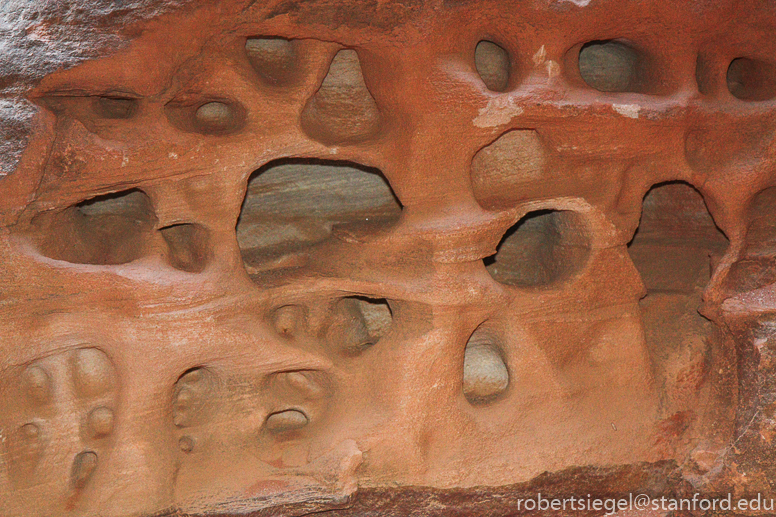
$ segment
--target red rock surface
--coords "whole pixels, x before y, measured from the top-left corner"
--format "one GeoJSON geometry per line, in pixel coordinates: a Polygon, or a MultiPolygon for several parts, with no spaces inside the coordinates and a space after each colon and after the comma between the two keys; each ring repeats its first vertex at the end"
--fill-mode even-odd
{"type": "Polygon", "coordinates": [[[775,423],[776,202],[776,7],[756,1],[680,2],[598,0],[329,2],[223,0],[208,2],[47,7],[12,1],[6,9],[5,48],[26,65],[1,62],[5,141],[0,197],[0,512],[3,517],[78,516],[301,514],[324,510],[343,515],[521,515],[516,499],[535,495],[722,494],[776,496],[775,423]]]}

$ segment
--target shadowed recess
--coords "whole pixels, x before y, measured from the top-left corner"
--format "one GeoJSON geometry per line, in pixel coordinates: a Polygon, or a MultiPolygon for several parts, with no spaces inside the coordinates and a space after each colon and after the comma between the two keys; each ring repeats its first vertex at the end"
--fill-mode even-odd
{"type": "Polygon", "coordinates": [[[471,179],[474,196],[482,207],[489,210],[512,207],[525,195],[526,187],[542,180],[545,166],[545,158],[544,147],[537,132],[531,129],[509,131],[481,150],[474,156],[471,166],[471,179]]]}
{"type": "Polygon", "coordinates": [[[711,257],[723,254],[727,244],[727,240],[711,218],[701,194],[690,185],[682,182],[671,182],[653,187],[644,199],[640,225],[629,247],[629,251],[647,289],[652,292],[691,293],[707,284],[711,273],[711,257]]]}
{"type": "Polygon", "coordinates": [[[165,113],[170,123],[175,127],[183,131],[202,134],[219,136],[234,133],[244,128],[246,116],[245,110],[238,102],[225,99],[206,99],[195,102],[173,100],[165,106],[165,113]]]}
{"type": "Polygon", "coordinates": [[[755,196],[749,206],[745,247],[741,257],[731,268],[726,279],[726,286],[733,292],[744,292],[760,288],[776,282],[776,253],[772,250],[776,249],[776,187],[772,187],[762,191],[755,196]]]}
{"type": "Polygon", "coordinates": [[[696,60],[695,78],[698,89],[699,92],[704,95],[708,95],[712,93],[713,81],[713,77],[712,70],[709,63],[709,58],[703,54],[699,54],[696,60]]]}
{"type": "Polygon", "coordinates": [[[149,198],[138,189],[88,199],[63,211],[40,214],[33,219],[29,235],[42,254],[50,258],[78,264],[111,265],[127,263],[140,258],[144,253],[149,242],[156,219],[149,198]]]}
{"type": "Polygon", "coordinates": [[[212,399],[214,398],[217,387],[217,380],[214,373],[210,369],[203,367],[196,367],[188,370],[181,375],[173,387],[172,400],[172,420],[174,425],[181,429],[198,425],[209,420],[213,409],[212,399]]]}
{"type": "Polygon", "coordinates": [[[692,398],[702,384],[708,355],[707,340],[712,330],[712,324],[698,313],[703,292],[710,279],[715,264],[725,252],[728,240],[717,227],[708,211],[702,196],[696,189],[684,182],[671,182],[654,186],[644,198],[640,225],[627,250],[640,275],[647,293],[640,303],[648,348],[654,367],[654,374],[665,403],[677,408],[693,407],[692,398]]]}
{"type": "Polygon", "coordinates": [[[237,236],[240,249],[249,273],[282,266],[284,257],[297,254],[334,236],[351,241],[367,237],[386,230],[396,223],[401,213],[401,206],[388,183],[378,170],[351,163],[309,160],[281,160],[261,168],[251,177],[237,228],[237,236]]]}
{"type": "Polygon", "coordinates": [[[297,78],[298,71],[298,55],[295,41],[277,37],[267,37],[265,38],[248,38],[245,45],[245,49],[249,60],[254,69],[267,83],[275,85],[286,85],[292,82],[297,78]]]}
{"type": "Polygon", "coordinates": [[[117,96],[100,96],[93,99],[94,107],[95,112],[104,118],[113,119],[128,119],[133,117],[137,111],[139,102],[138,99],[117,96]]]}
{"type": "Polygon", "coordinates": [[[478,329],[473,334],[466,345],[463,368],[463,381],[462,386],[464,395],[471,405],[484,405],[494,401],[507,390],[510,380],[509,372],[501,348],[497,343],[495,338],[485,331],[478,329]]]}
{"type": "Polygon", "coordinates": [[[319,89],[305,106],[301,119],[303,130],[311,137],[327,145],[359,143],[376,136],[380,128],[380,114],[376,103],[365,83],[361,64],[357,52],[351,48],[338,51],[331,63],[329,70],[319,89]]]}
{"type": "Polygon", "coordinates": [[[572,211],[540,210],[529,213],[508,230],[497,248],[497,253],[484,261],[488,271],[493,278],[500,283],[520,287],[546,287],[568,279],[583,268],[590,254],[590,237],[584,219],[578,214],[572,211]]]}
{"type": "Polygon", "coordinates": [[[510,60],[507,51],[497,44],[487,40],[483,40],[478,43],[476,47],[474,56],[476,69],[481,78],[488,89],[493,91],[502,92],[507,89],[510,75],[510,60]]]}
{"type": "Polygon", "coordinates": [[[595,41],[587,43],[580,49],[578,62],[580,75],[587,85],[602,92],[642,92],[645,88],[644,67],[643,58],[633,47],[618,41],[609,40],[605,41],[595,41]]]}
{"type": "Polygon", "coordinates": [[[208,232],[200,225],[187,223],[172,225],[159,230],[168,247],[168,262],[176,269],[187,272],[198,273],[204,269],[209,259],[208,232]]]}
{"type": "Polygon", "coordinates": [[[776,64],[767,62],[761,60],[742,57],[735,59],[730,63],[727,73],[727,87],[731,94],[738,99],[746,101],[763,101],[776,98],[776,64]]]}
{"type": "Polygon", "coordinates": [[[63,119],[72,118],[79,120],[89,131],[97,133],[109,129],[115,129],[115,124],[120,122],[133,120],[141,109],[142,100],[127,93],[115,92],[98,95],[71,95],[67,93],[60,93],[54,92],[36,100],[41,104],[63,119]]]}
{"type": "Polygon", "coordinates": [[[347,356],[354,357],[359,355],[377,343],[389,330],[392,324],[392,313],[388,302],[384,299],[375,299],[364,297],[347,297],[340,300],[334,305],[331,324],[327,331],[327,340],[332,348],[347,356]]]}

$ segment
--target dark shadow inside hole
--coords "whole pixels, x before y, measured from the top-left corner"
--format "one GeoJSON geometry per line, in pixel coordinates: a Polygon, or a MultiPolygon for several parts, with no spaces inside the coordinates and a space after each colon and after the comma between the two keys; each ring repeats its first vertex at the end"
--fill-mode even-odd
{"type": "Polygon", "coordinates": [[[32,221],[31,237],[42,254],[50,258],[79,264],[112,265],[127,263],[140,258],[144,253],[156,220],[150,200],[141,190],[130,190],[118,193],[100,196],[92,198],[59,212],[39,214],[32,221]]]}
{"type": "Polygon", "coordinates": [[[726,278],[726,287],[730,292],[739,293],[753,290],[776,283],[776,187],[771,187],[762,191],[754,197],[748,211],[748,224],[746,236],[746,243],[741,258],[732,266],[726,278]]]}
{"type": "Polygon", "coordinates": [[[198,273],[203,271],[209,259],[208,235],[206,230],[198,224],[175,224],[159,230],[168,246],[168,260],[173,267],[182,271],[194,273],[198,273]]]}
{"type": "Polygon", "coordinates": [[[727,73],[727,83],[728,89],[733,96],[743,101],[763,101],[776,98],[776,64],[755,59],[743,58],[734,59],[730,64],[727,73]]]}
{"type": "Polygon", "coordinates": [[[723,255],[727,245],[727,239],[717,227],[707,209],[702,196],[696,189],[684,182],[668,182],[653,187],[644,198],[640,225],[629,246],[630,255],[639,272],[648,292],[684,293],[689,294],[705,287],[711,276],[711,258],[723,255]]]}
{"type": "Polygon", "coordinates": [[[378,170],[348,162],[328,161],[309,159],[282,159],[262,167],[249,180],[247,193],[237,225],[237,238],[242,255],[249,272],[282,267],[282,258],[296,255],[335,236],[343,236],[350,241],[363,239],[389,229],[398,221],[401,213],[401,206],[387,181],[378,170]]]}
{"type": "Polygon", "coordinates": [[[109,119],[128,119],[134,116],[138,109],[139,102],[137,99],[117,96],[98,96],[93,99],[93,109],[98,116],[109,119]]]}
{"type": "Polygon", "coordinates": [[[572,211],[547,209],[530,212],[508,230],[499,245],[496,254],[484,260],[487,270],[494,279],[500,283],[522,287],[543,287],[568,279],[584,267],[590,253],[590,238],[585,222],[580,215],[572,211]]]}
{"type": "Polygon", "coordinates": [[[695,371],[700,380],[701,370],[691,370],[691,364],[704,365],[708,355],[707,340],[713,330],[711,323],[697,312],[701,305],[703,292],[711,277],[713,266],[725,252],[728,244],[727,238],[715,224],[700,193],[692,186],[683,182],[669,182],[654,186],[644,198],[640,225],[628,248],[630,256],[648,292],[640,303],[647,344],[658,386],[673,386],[682,381],[682,372],[695,371]]]}
{"type": "Polygon", "coordinates": [[[368,334],[377,340],[383,337],[389,330],[393,321],[393,313],[389,303],[386,299],[379,299],[360,296],[350,297],[354,302],[363,316],[366,326],[368,334]]]}
{"type": "Polygon", "coordinates": [[[581,47],[578,58],[578,64],[580,75],[587,85],[602,92],[643,92],[647,86],[645,79],[644,60],[638,51],[623,42],[612,40],[591,41],[581,47]]]}
{"type": "Polygon", "coordinates": [[[507,51],[496,43],[482,39],[475,47],[475,66],[478,73],[486,86],[490,90],[500,92],[506,91],[509,82],[510,68],[510,59],[507,51]]]}
{"type": "Polygon", "coordinates": [[[545,181],[546,159],[543,143],[537,131],[532,129],[518,129],[506,132],[490,144],[479,150],[472,159],[471,168],[471,180],[474,195],[480,205],[487,210],[507,209],[516,205],[525,194],[535,189],[537,184],[545,181]]]}
{"type": "Polygon", "coordinates": [[[393,322],[393,316],[388,301],[384,299],[377,299],[360,296],[342,298],[335,305],[332,323],[327,332],[327,340],[332,348],[338,350],[345,356],[354,357],[358,356],[373,346],[384,336],[389,332],[393,322]]]}

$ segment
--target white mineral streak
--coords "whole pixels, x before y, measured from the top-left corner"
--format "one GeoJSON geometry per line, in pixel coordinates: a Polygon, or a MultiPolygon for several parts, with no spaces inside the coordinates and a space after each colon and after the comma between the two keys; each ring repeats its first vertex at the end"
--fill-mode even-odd
{"type": "Polygon", "coordinates": [[[479,110],[478,116],[473,119],[474,126],[482,128],[494,127],[507,124],[515,117],[523,114],[523,109],[519,106],[514,98],[510,96],[500,96],[491,99],[485,107],[479,110]]]}
{"type": "Polygon", "coordinates": [[[640,107],[635,104],[612,104],[612,108],[619,114],[629,118],[637,119],[639,116],[640,107]]]}

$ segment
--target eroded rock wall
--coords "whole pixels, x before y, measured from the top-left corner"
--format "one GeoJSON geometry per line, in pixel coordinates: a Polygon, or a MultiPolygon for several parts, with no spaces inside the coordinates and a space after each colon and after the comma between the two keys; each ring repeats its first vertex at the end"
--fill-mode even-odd
{"type": "Polygon", "coordinates": [[[3,87],[10,112],[0,182],[0,511],[3,516],[300,513],[330,509],[347,514],[513,514],[517,498],[533,494],[774,494],[773,326],[776,58],[776,8],[759,2],[360,2],[254,2],[233,0],[183,4],[5,4],[3,87]]]}

